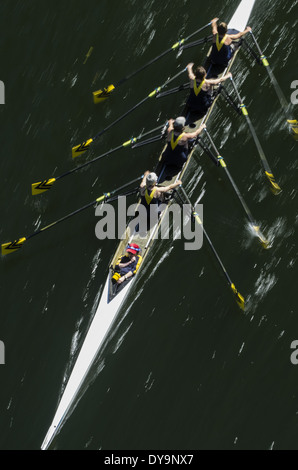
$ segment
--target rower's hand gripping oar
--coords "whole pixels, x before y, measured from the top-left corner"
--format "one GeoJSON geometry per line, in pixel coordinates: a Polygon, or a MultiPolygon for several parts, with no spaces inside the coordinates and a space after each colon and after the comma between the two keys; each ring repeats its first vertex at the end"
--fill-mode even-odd
{"type": "Polygon", "coordinates": [[[251,212],[246,203],[238,188],[231,175],[228,169],[225,161],[219,152],[216,146],[207,129],[205,128],[204,130],[207,136],[209,141],[215,152],[219,163],[224,170],[238,198],[244,210],[252,228],[254,232],[262,246],[266,249],[269,247],[269,243],[263,235],[260,230],[260,228],[253,217],[251,212]]]}
{"type": "MultiPolygon", "coordinates": [[[[20,249],[26,241],[40,234],[64,221],[65,221],[83,211],[99,203],[110,201],[111,202],[124,194],[113,196],[125,188],[140,180],[143,176],[137,178],[114,190],[108,193],[106,193],[90,203],[71,213],[48,225],[40,229],[29,236],[20,238],[12,242],[6,243],[1,245],[2,256],[10,254],[20,249]]],[[[125,194],[127,196],[133,194],[138,191],[138,188],[125,194]]]]}
{"type": "Polygon", "coordinates": [[[166,82],[160,86],[154,89],[151,93],[138,103],[117,119],[101,131],[94,137],[88,140],[77,146],[73,147],[72,152],[72,157],[75,158],[82,155],[84,153],[90,148],[90,145],[94,143],[96,139],[97,139],[116,124],[119,122],[144,103],[149,99],[157,96],[160,91],[164,88],[171,82],[173,81],[187,70],[187,68],[184,68],[177,73],[177,74],[170,78],[166,80],[166,82]]]}
{"type": "Polygon", "coordinates": [[[132,149],[138,146],[145,145],[152,143],[162,138],[163,138],[167,124],[160,126],[145,133],[137,137],[134,137],[113,149],[112,149],[97,157],[57,177],[44,180],[40,182],[34,183],[31,185],[32,191],[32,195],[39,195],[47,191],[52,188],[55,183],[59,180],[76,172],[88,166],[97,162],[103,158],[109,156],[119,150],[126,148],[132,149]],[[157,131],[163,129],[163,131],[159,135],[145,141],[139,140],[146,136],[157,131]],[[141,143],[137,144],[138,140],[141,143]]]}
{"type": "Polygon", "coordinates": [[[281,192],[280,186],[276,183],[275,178],[262,148],[251,121],[246,107],[243,102],[235,83],[232,76],[230,78],[232,84],[236,94],[239,105],[243,115],[245,118],[256,146],[262,163],[265,171],[265,174],[268,179],[270,183],[272,192],[276,195],[281,192]]]}
{"type": "Polygon", "coordinates": [[[280,87],[272,70],[270,66],[267,58],[262,51],[259,44],[256,39],[252,31],[249,32],[257,49],[260,56],[260,60],[267,72],[275,91],[288,123],[290,126],[290,130],[295,140],[298,140],[298,121],[288,117],[288,111],[289,105],[280,87]]]}
{"type": "Polygon", "coordinates": [[[112,92],[137,74],[145,69],[169,53],[178,49],[186,42],[192,37],[197,34],[211,25],[211,23],[208,23],[191,34],[187,37],[183,39],[179,40],[171,47],[153,59],[148,62],[140,68],[127,76],[118,81],[115,85],[112,84],[102,90],[99,90],[93,93],[93,98],[95,104],[101,103],[111,96],[112,92]]]}
{"type": "MultiPolygon", "coordinates": [[[[202,221],[198,214],[195,210],[190,201],[183,186],[178,187],[181,189],[184,195],[187,202],[191,208],[192,213],[192,217],[195,221],[202,229],[204,235],[208,242],[210,247],[214,254],[223,272],[232,291],[235,297],[237,304],[243,311],[245,307],[245,302],[244,297],[240,294],[235,285],[232,281],[225,268],[214,246],[205,229],[202,221]]],[[[181,198],[177,190],[177,195],[181,198]]]]}

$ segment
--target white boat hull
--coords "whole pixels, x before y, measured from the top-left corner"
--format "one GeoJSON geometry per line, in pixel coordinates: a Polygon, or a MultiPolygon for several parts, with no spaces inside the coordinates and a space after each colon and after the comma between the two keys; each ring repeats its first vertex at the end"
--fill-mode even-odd
{"type": "Polygon", "coordinates": [[[251,13],[255,3],[255,0],[243,0],[241,3],[241,8],[238,8],[228,24],[228,28],[230,29],[234,29],[240,31],[246,30],[245,29],[247,25],[248,27],[248,22],[251,15],[251,13]]]}
{"type": "MultiPolygon", "coordinates": [[[[109,278],[108,276],[101,298],[100,302],[89,329],[67,384],[55,415],[51,425],[42,444],[41,449],[44,450],[48,448],[56,435],[62,427],[65,419],[71,411],[72,406],[85,379],[93,363],[104,344],[114,324],[120,309],[124,301],[134,282],[128,283],[113,299],[110,303],[108,302],[109,294],[109,278]]],[[[232,18],[229,24],[229,28],[243,31],[247,25],[255,0],[242,0],[238,8],[232,18]]]]}
{"type": "Polygon", "coordinates": [[[130,283],[122,289],[112,302],[108,303],[109,293],[109,276],[106,281],[99,305],[93,319],[88,332],[69,379],[53,421],[43,442],[41,448],[42,450],[46,450],[59,430],[64,420],[90,369],[96,358],[99,351],[103,346],[107,337],[108,333],[113,326],[119,311],[133,283],[130,283]]]}

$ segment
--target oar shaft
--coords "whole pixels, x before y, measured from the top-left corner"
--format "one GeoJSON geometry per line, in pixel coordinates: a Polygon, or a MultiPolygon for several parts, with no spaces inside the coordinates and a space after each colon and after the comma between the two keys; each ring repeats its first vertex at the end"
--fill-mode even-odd
{"type": "Polygon", "coordinates": [[[96,204],[96,200],[91,203],[88,204],[65,216],[50,224],[35,232],[27,237],[25,238],[28,240],[48,230],[78,214],[82,212],[88,208],[96,204]]]}
{"type": "Polygon", "coordinates": [[[242,104],[242,99],[239,92],[234,80],[233,77],[230,77],[230,79],[232,83],[236,96],[240,105],[242,104]]]}
{"type": "Polygon", "coordinates": [[[254,50],[248,43],[246,40],[247,39],[242,38],[242,41],[244,46],[249,52],[251,54],[258,64],[261,64],[260,55],[257,54],[254,50]]]}
{"type": "MultiPolygon", "coordinates": [[[[155,128],[143,134],[138,137],[133,138],[122,144],[89,161],[81,165],[76,167],[69,171],[61,175],[56,178],[56,181],[62,178],[80,170],[94,163],[95,163],[103,158],[108,156],[122,149],[130,146],[133,147],[136,142],[140,139],[152,133],[162,129],[164,128],[164,125],[155,128]]],[[[148,140],[143,143],[143,145],[144,145],[151,142],[148,140]]],[[[160,138],[162,137],[161,135],[160,138]]]]}
{"type": "Polygon", "coordinates": [[[227,167],[226,163],[221,156],[214,142],[206,128],[205,129],[206,133],[211,144],[214,150],[221,165],[225,171],[228,178],[241,204],[251,225],[251,226],[258,238],[264,249],[268,249],[269,243],[263,235],[260,230],[259,226],[256,222],[238,187],[235,182],[230,173],[227,167]]]}
{"type": "Polygon", "coordinates": [[[254,127],[249,116],[247,114],[246,119],[247,123],[249,127],[251,133],[256,146],[259,154],[262,160],[264,168],[267,172],[271,173],[271,169],[267,160],[265,154],[261,145],[259,139],[257,135],[254,127]]]}
{"type": "Polygon", "coordinates": [[[177,74],[170,78],[166,80],[166,82],[159,87],[158,87],[142,100],[117,119],[112,123],[104,129],[97,134],[92,140],[94,141],[104,133],[115,125],[144,103],[150,98],[154,97],[165,87],[170,83],[180,76],[180,75],[186,71],[186,68],[181,69],[177,74]]]}
{"type": "Polygon", "coordinates": [[[125,184],[118,188],[114,190],[109,194],[113,195],[121,191],[127,187],[128,187],[133,184],[137,182],[138,181],[140,181],[143,177],[143,175],[142,175],[138,177],[125,184]]]}
{"type": "Polygon", "coordinates": [[[240,95],[236,85],[232,77],[230,77],[235,93],[239,102],[240,107],[244,116],[245,116],[246,120],[257,149],[262,163],[265,171],[265,174],[271,185],[271,188],[275,195],[281,193],[281,189],[277,183],[276,184],[275,178],[270,167],[264,152],[257,135],[250,119],[248,112],[244,103],[243,103],[240,95]]]}
{"type": "Polygon", "coordinates": [[[175,93],[189,89],[189,83],[185,83],[187,84],[183,84],[178,87],[176,87],[167,91],[160,93],[155,97],[158,98],[158,99],[163,97],[168,96],[175,93]]]}
{"type": "MultiPolygon", "coordinates": [[[[140,177],[135,179],[116,189],[110,193],[106,193],[95,200],[91,202],[50,224],[38,230],[27,237],[24,237],[9,243],[2,244],[2,255],[6,255],[13,252],[19,250],[26,241],[52,228],[76,215],[93,206],[97,204],[105,201],[109,201],[111,202],[121,196],[119,195],[112,197],[117,192],[119,192],[123,189],[127,187],[140,180],[140,177]]],[[[127,196],[135,193],[138,189],[138,188],[121,195],[123,196],[127,196]]]]}
{"type": "Polygon", "coordinates": [[[214,150],[219,160],[221,165],[225,171],[230,182],[247,216],[252,225],[257,226],[257,225],[253,217],[251,212],[248,207],[235,182],[230,173],[227,167],[226,163],[222,158],[216,146],[207,129],[205,127],[205,132],[208,138],[210,143],[214,150]]]}
{"type": "Polygon", "coordinates": [[[211,22],[208,23],[200,28],[194,32],[192,33],[184,39],[184,42],[188,41],[191,38],[195,35],[199,33],[208,27],[211,26],[211,22]]]}
{"type": "MultiPolygon", "coordinates": [[[[110,193],[106,193],[95,200],[78,209],[50,224],[35,232],[26,238],[27,240],[65,221],[76,215],[93,206],[101,202],[111,202],[116,199],[120,197],[119,195],[112,197],[115,193],[120,191],[126,187],[140,180],[140,178],[138,178],[118,188],[110,193]]],[[[136,188],[134,190],[120,196],[127,196],[136,192],[136,188]]]]}
{"type": "MultiPolygon", "coordinates": [[[[229,275],[225,267],[216,250],[210,238],[207,233],[201,220],[198,214],[194,215],[197,223],[202,227],[203,233],[205,237],[221,268],[230,286],[231,285],[233,284],[229,275]]],[[[187,194],[182,185],[181,189],[187,202],[191,208],[192,212],[195,213],[195,210],[191,203],[187,194]]]]}
{"type": "Polygon", "coordinates": [[[181,46],[181,48],[183,51],[190,48],[195,47],[202,44],[207,44],[207,43],[212,41],[213,35],[211,35],[206,37],[188,44],[181,46]]]}
{"type": "Polygon", "coordinates": [[[170,48],[168,49],[155,58],[151,60],[141,67],[127,76],[123,78],[119,81],[116,83],[115,88],[119,87],[120,86],[130,79],[156,62],[173,50],[174,49],[170,48]]]}
{"type": "Polygon", "coordinates": [[[123,84],[130,79],[139,73],[165,56],[171,52],[176,50],[179,47],[186,42],[192,37],[199,33],[212,24],[208,23],[191,34],[186,38],[184,39],[178,40],[174,45],[163,52],[156,57],[152,59],[145,64],[141,67],[127,76],[123,78],[116,83],[115,88],[116,88],[123,84]]]}
{"type": "MultiPolygon", "coordinates": [[[[119,192],[123,189],[128,187],[140,180],[140,177],[138,177],[128,183],[127,183],[122,186],[109,193],[106,193],[96,199],[88,204],[68,214],[63,217],[55,222],[46,226],[29,236],[27,239],[28,240],[38,234],[53,227],[78,214],[100,202],[107,201],[108,201],[112,202],[114,194],[119,192]]],[[[127,195],[131,193],[129,191],[129,193],[127,195]]],[[[118,198],[119,196],[115,197],[118,198]]]]}
{"type": "Polygon", "coordinates": [[[85,163],[74,168],[62,174],[56,178],[56,181],[74,173],[98,161],[103,158],[108,156],[114,153],[119,150],[124,148],[123,144],[115,148],[110,150],[99,156],[90,161],[86,162],[85,163]]]}
{"type": "Polygon", "coordinates": [[[257,40],[253,33],[253,31],[250,31],[251,36],[256,47],[260,55],[260,58],[267,71],[269,77],[274,88],[281,105],[286,117],[287,120],[288,118],[288,107],[289,105],[281,89],[271,68],[267,59],[263,53],[257,40]]]}
{"type": "Polygon", "coordinates": [[[122,115],[113,122],[106,127],[101,131],[94,136],[92,140],[94,141],[97,139],[110,129],[115,125],[122,120],[139,107],[146,102],[149,98],[149,96],[146,97],[135,105],[122,115]]]}
{"type": "MultiPolygon", "coordinates": [[[[101,202],[112,202],[120,197],[120,195],[112,196],[116,191],[111,193],[107,193],[93,201],[71,213],[48,225],[28,236],[25,240],[28,240],[41,233],[67,220],[89,208],[101,202]]],[[[124,194],[121,194],[121,196],[128,196],[135,193],[139,189],[135,189],[124,194]]],[[[117,192],[124,188],[129,185],[125,185],[117,189],[117,192]]],[[[130,183],[129,183],[130,185],[140,179],[139,178],[130,183]]]]}
{"type": "Polygon", "coordinates": [[[144,146],[158,141],[162,139],[164,137],[161,135],[157,135],[148,139],[132,145],[132,149],[138,148],[144,146]]]}
{"type": "Polygon", "coordinates": [[[259,45],[259,44],[256,39],[252,30],[250,31],[251,37],[252,37],[254,42],[256,46],[260,56],[263,56],[263,53],[259,45]]]}
{"type": "Polygon", "coordinates": [[[177,74],[170,78],[166,80],[164,84],[154,89],[151,93],[138,103],[113,122],[106,127],[92,138],[75,147],[72,148],[72,154],[73,158],[77,157],[81,155],[88,150],[91,144],[102,135],[110,129],[116,124],[122,120],[132,112],[139,107],[144,103],[150,98],[156,97],[161,90],[171,82],[187,70],[187,68],[183,68],[185,69],[180,70],[177,74]]]}
{"type": "MultiPolygon", "coordinates": [[[[208,242],[209,245],[216,257],[225,275],[230,285],[232,282],[220,258],[217,252],[214,247],[212,242],[208,235],[200,218],[197,214],[195,216],[194,214],[197,223],[202,227],[203,233],[208,242]]],[[[181,187],[180,187],[189,206],[191,207],[191,211],[195,214],[195,210],[189,199],[187,194],[182,185],[181,187]]],[[[178,196],[180,197],[179,193],[177,192],[178,196]]]]}

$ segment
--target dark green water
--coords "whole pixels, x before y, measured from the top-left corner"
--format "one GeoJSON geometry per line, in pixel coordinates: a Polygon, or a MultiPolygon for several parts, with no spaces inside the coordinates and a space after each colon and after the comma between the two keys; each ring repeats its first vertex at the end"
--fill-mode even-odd
{"type": "MultiPolygon", "coordinates": [[[[233,71],[275,176],[283,191],[279,196],[273,196],[264,177],[259,158],[244,122],[220,100],[209,128],[253,214],[272,243],[272,248],[265,252],[249,232],[244,214],[223,172],[198,152],[187,174],[186,188],[194,202],[204,187],[204,224],[232,279],[248,302],[245,314],[239,310],[207,244],[198,253],[184,252],[184,240],[158,242],[123,311],[123,319],[112,340],[90,374],[89,386],[56,441],[55,448],[68,449],[298,449],[298,368],[290,363],[292,341],[298,339],[297,298],[297,144],[286,133],[279,104],[264,70],[242,52],[233,71]],[[197,178],[201,170],[205,173],[198,183],[197,178]]],[[[72,168],[71,147],[93,136],[190,61],[200,64],[207,48],[188,49],[178,58],[170,55],[122,86],[109,102],[94,107],[91,92],[118,80],[216,16],[229,19],[239,1],[221,2],[150,0],[141,5],[134,0],[67,1],[5,0],[0,5],[1,39],[1,79],[5,84],[6,104],[0,106],[1,180],[1,243],[28,235],[154,166],[161,148],[159,143],[133,151],[125,150],[56,184],[52,191],[34,199],[31,195],[31,183],[60,174],[72,168]],[[84,59],[91,45],[94,52],[84,65],[84,59]]],[[[1,288],[0,339],[5,343],[6,365],[0,367],[0,449],[39,449],[53,416],[62,390],[63,378],[67,377],[98,301],[98,294],[106,278],[106,269],[117,242],[96,240],[94,231],[97,220],[91,208],[79,216],[27,242],[19,252],[1,259],[1,288]]],[[[257,1],[250,23],[265,51],[286,97],[290,100],[291,82],[298,79],[296,37],[298,14],[298,2],[257,1]]],[[[116,146],[142,131],[156,127],[181,109],[185,94],[147,103],[99,139],[88,156],[81,157],[80,163],[116,146]]]]}

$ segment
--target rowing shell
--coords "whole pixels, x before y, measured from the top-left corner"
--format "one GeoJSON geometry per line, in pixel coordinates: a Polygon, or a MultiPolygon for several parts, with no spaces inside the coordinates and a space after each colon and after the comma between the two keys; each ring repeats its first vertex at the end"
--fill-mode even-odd
{"type": "MultiPolygon", "coordinates": [[[[70,415],[75,401],[92,365],[97,357],[103,350],[116,322],[121,308],[124,302],[132,288],[147,257],[156,235],[156,234],[172,201],[169,201],[167,207],[163,212],[159,221],[148,233],[147,238],[142,238],[136,233],[131,233],[128,226],[125,237],[118,246],[111,264],[110,269],[99,304],[72,371],[61,399],[51,425],[45,437],[41,447],[42,450],[48,449],[54,438],[60,431],[66,418],[70,415]],[[113,268],[120,257],[124,255],[128,243],[137,243],[140,247],[142,251],[142,262],[138,271],[135,276],[127,281],[115,295],[111,279],[113,272],[113,268]]],[[[255,0],[242,0],[229,23],[229,29],[234,29],[239,31],[243,31],[247,24],[253,8],[255,0]]],[[[193,149],[190,154],[188,159],[179,175],[174,175],[171,181],[166,181],[160,185],[168,185],[178,179],[182,179],[190,162],[194,149],[193,149]]],[[[209,119],[216,100],[216,98],[205,117],[193,124],[190,130],[192,132],[200,126],[202,122],[206,123],[209,119]]],[[[157,175],[162,175],[162,157],[160,157],[156,170],[157,175]]],[[[236,57],[238,49],[230,62],[228,69],[224,73],[230,70],[236,57]]]]}

